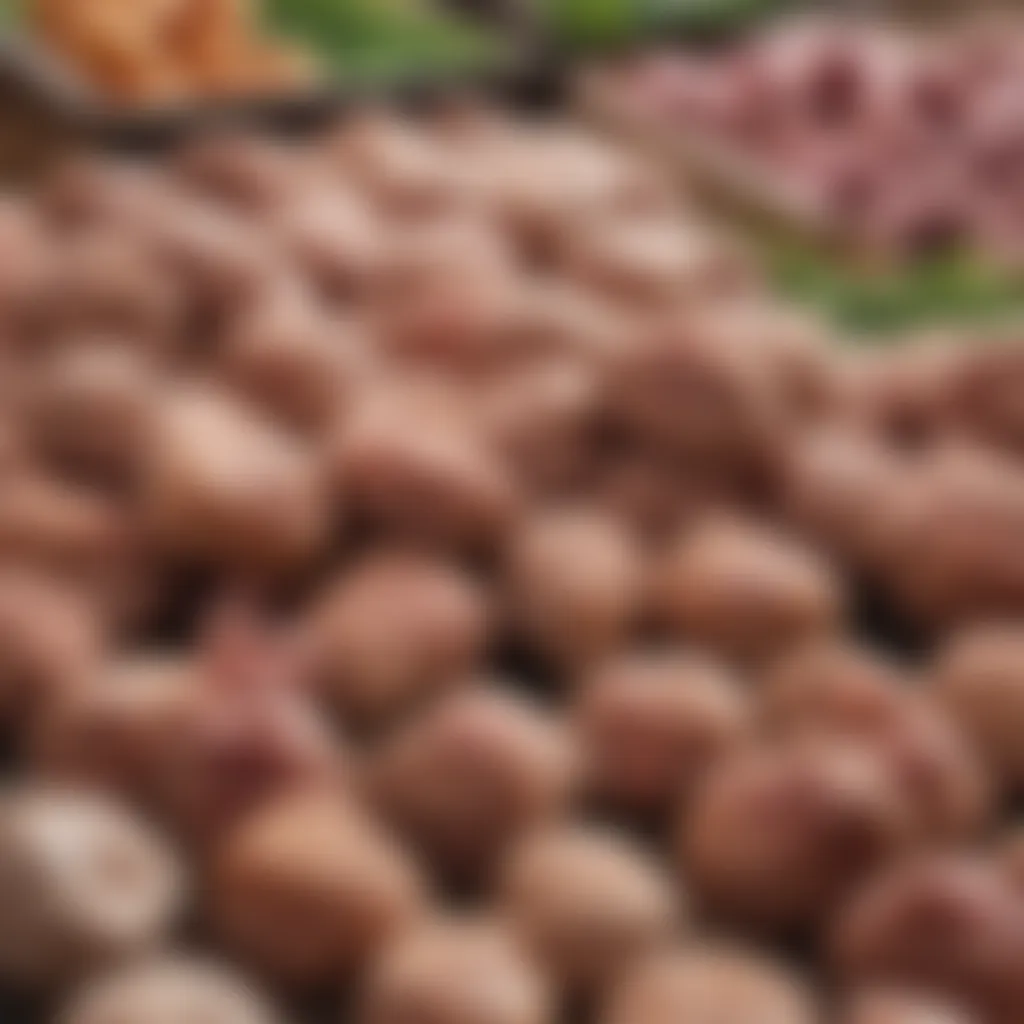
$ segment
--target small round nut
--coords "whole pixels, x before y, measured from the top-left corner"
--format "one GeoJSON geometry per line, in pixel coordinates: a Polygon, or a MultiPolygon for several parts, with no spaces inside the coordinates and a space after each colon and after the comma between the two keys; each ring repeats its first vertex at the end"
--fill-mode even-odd
{"type": "Polygon", "coordinates": [[[928,995],[893,989],[880,988],[857,993],[850,1001],[842,1018],[842,1024],[978,1024],[977,1019],[959,1008],[928,995]]]}
{"type": "Polygon", "coordinates": [[[317,682],[329,704],[336,708],[342,720],[358,728],[384,727],[434,697],[466,681],[481,660],[489,631],[488,602],[481,586],[457,565],[423,553],[386,551],[369,558],[331,584],[314,605],[307,628],[307,641],[317,682]]]}
{"type": "Polygon", "coordinates": [[[431,921],[414,927],[389,944],[370,969],[366,988],[357,1018],[361,1024],[402,1024],[413,1006],[418,1013],[454,1024],[546,1024],[553,1019],[553,1000],[546,980],[505,927],[492,922],[474,920],[431,921]]]}
{"type": "Polygon", "coordinates": [[[895,790],[887,773],[869,749],[829,741],[753,749],[729,759],[713,771],[697,793],[691,811],[681,817],[677,848],[682,876],[691,880],[696,898],[720,915],[772,931],[801,932],[818,927],[866,876],[904,851],[915,838],[914,825],[903,794],[895,790]]]}
{"type": "Polygon", "coordinates": [[[563,814],[576,786],[577,765],[571,739],[560,723],[524,697],[487,685],[454,693],[413,720],[382,745],[370,765],[371,784],[379,808],[443,876],[464,885],[488,879],[514,842],[531,830],[563,814]]]}
{"type": "Polygon", "coordinates": [[[250,814],[224,836],[212,859],[210,915],[215,930],[227,946],[255,967],[290,985],[316,985],[353,977],[395,935],[421,913],[423,896],[417,874],[402,852],[358,810],[325,795],[295,793],[280,798],[250,814]]]}
{"type": "Polygon", "coordinates": [[[941,994],[980,1014],[983,1020],[1012,1021],[1024,1010],[1024,985],[1018,968],[1024,943],[1024,907],[1011,882],[992,865],[965,855],[932,854],[897,864],[867,884],[840,917],[834,938],[836,960],[848,979],[864,984],[897,984],[941,994]]]}
{"type": "Polygon", "coordinates": [[[177,863],[160,838],[116,804],[84,793],[41,789],[9,792],[0,808],[0,901],[9,924],[0,940],[0,970],[11,984],[30,987],[66,982],[99,965],[119,961],[142,952],[163,937],[179,911],[182,900],[182,878],[177,863]]]}
{"type": "Polygon", "coordinates": [[[307,451],[226,397],[210,392],[179,394],[161,414],[146,465],[142,487],[143,519],[160,548],[174,557],[205,565],[224,566],[248,573],[285,573],[305,566],[325,542],[328,524],[326,495],[322,494],[316,463],[307,451]]]}
{"type": "Polygon", "coordinates": [[[269,1003],[242,977],[214,962],[180,958],[165,958],[145,961],[94,980],[72,998],[59,1017],[62,1024],[189,1024],[198,1018],[211,1024],[276,1024],[280,1017],[269,1003]]]}
{"type": "Polygon", "coordinates": [[[341,427],[332,448],[333,477],[338,490],[357,522],[371,531],[460,551],[490,551],[505,538],[518,512],[518,494],[509,470],[479,435],[458,391],[400,387],[368,395],[341,427]]]}
{"type": "Polygon", "coordinates": [[[768,674],[763,685],[763,710],[770,727],[784,733],[800,732],[826,729],[839,732],[858,733],[875,728],[898,714],[907,681],[899,665],[876,651],[837,638],[826,638],[801,647],[782,657],[768,674]]]}
{"type": "Polygon", "coordinates": [[[630,535],[615,519],[591,511],[570,509],[544,512],[526,521],[511,540],[506,566],[507,599],[512,630],[532,653],[570,679],[626,644],[636,626],[642,610],[645,577],[643,556],[630,535]]]}
{"type": "Polygon", "coordinates": [[[1020,748],[1021,729],[1024,725],[1024,632],[1011,624],[974,627],[954,635],[941,655],[935,668],[935,694],[993,772],[1001,787],[1014,792],[1024,788],[1024,755],[1020,748]]]}
{"type": "Polygon", "coordinates": [[[577,697],[574,715],[588,792],[601,804],[642,819],[659,820],[690,796],[712,766],[731,754],[753,734],[754,716],[749,696],[726,668],[709,658],[690,652],[633,652],[613,658],[585,679],[577,697]]]}
{"type": "Polygon", "coordinates": [[[819,1018],[814,998],[802,980],[780,964],[743,949],[721,946],[697,947],[657,955],[628,974],[613,993],[600,1018],[603,1024],[671,1024],[682,1021],[694,1024],[711,1024],[726,1020],[733,1024],[815,1024],[819,1018]]]}
{"type": "Polygon", "coordinates": [[[685,914],[682,897],[667,874],[642,849],[615,832],[568,826],[537,832],[513,850],[504,869],[500,888],[503,911],[539,962],[543,964],[566,994],[592,999],[613,984],[616,977],[646,955],[668,944],[683,925],[685,914]]]}
{"type": "Polygon", "coordinates": [[[723,518],[712,518],[686,532],[670,547],[653,582],[655,612],[671,632],[740,661],[763,662],[808,640],[834,631],[842,618],[844,599],[841,583],[828,564],[813,551],[787,536],[750,522],[723,518]]]}

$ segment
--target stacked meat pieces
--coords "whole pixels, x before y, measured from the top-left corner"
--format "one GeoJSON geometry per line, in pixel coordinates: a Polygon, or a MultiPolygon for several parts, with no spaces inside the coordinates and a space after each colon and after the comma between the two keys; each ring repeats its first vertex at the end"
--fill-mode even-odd
{"type": "Polygon", "coordinates": [[[550,1024],[570,1013],[596,1024],[1018,1024],[1024,1015],[1024,846],[1007,821],[1024,781],[1018,738],[1024,725],[1024,429],[1016,402],[1024,348],[1015,338],[855,354],[765,296],[742,253],[706,227],[648,164],[567,125],[514,123],[462,108],[417,124],[370,112],[304,145],[210,137],[157,167],[88,163],[66,168],[30,199],[6,201],[0,217],[0,321],[4,393],[0,474],[0,718],[14,778],[0,802],[0,979],[71,1024],[266,1024],[312,1003],[365,1024],[550,1024]]]}
{"type": "Polygon", "coordinates": [[[1019,210],[1022,149],[1020,87],[1024,58],[1020,25],[1009,19],[986,19],[955,27],[945,35],[925,36],[877,22],[817,19],[792,22],[718,54],[642,58],[616,82],[638,115],[661,131],[693,135],[713,143],[799,199],[828,228],[865,253],[890,261],[968,250],[1017,267],[1024,253],[1024,225],[1019,210]]]}

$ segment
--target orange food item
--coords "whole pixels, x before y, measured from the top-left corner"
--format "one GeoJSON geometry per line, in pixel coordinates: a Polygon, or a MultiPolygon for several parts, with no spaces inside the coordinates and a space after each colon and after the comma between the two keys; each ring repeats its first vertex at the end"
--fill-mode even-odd
{"type": "Polygon", "coordinates": [[[249,0],[143,0],[127,4],[114,0],[35,0],[32,11],[35,26],[47,45],[52,48],[105,97],[121,103],[167,105],[209,96],[266,91],[292,86],[309,79],[309,62],[291,48],[266,38],[258,26],[255,5],[249,0]]]}

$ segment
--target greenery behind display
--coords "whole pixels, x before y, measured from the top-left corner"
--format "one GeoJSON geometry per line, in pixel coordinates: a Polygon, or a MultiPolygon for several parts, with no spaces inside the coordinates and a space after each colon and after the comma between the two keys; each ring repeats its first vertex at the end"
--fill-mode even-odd
{"type": "MultiPolygon", "coordinates": [[[[425,0],[263,0],[268,22],[309,47],[330,72],[344,78],[385,78],[418,73],[431,74],[487,67],[504,58],[507,48],[498,38],[475,25],[442,14],[425,0]]],[[[28,0],[0,0],[0,27],[19,24],[28,0]]]]}
{"type": "Polygon", "coordinates": [[[420,0],[265,0],[267,20],[283,32],[305,43],[342,79],[389,78],[486,68],[503,59],[508,49],[499,39],[482,28],[443,14],[420,0]]]}
{"type": "Polygon", "coordinates": [[[762,18],[799,5],[802,0],[538,0],[546,10],[548,23],[555,37],[571,49],[616,46],[658,37],[663,34],[703,37],[726,36],[741,30],[762,18]]]}
{"type": "Polygon", "coordinates": [[[999,270],[969,256],[949,256],[902,266],[865,268],[801,242],[774,241],[760,249],[770,281],[783,293],[824,313],[830,320],[862,337],[884,337],[893,332],[933,326],[983,324],[1024,317],[1024,271],[999,270]]]}

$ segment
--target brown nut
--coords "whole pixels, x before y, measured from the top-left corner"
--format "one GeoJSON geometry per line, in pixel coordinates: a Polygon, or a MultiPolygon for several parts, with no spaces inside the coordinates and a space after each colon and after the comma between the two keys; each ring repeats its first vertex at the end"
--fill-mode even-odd
{"type": "Polygon", "coordinates": [[[149,655],[137,655],[119,659],[103,671],[96,669],[88,684],[46,709],[32,735],[32,766],[43,778],[59,780],[62,784],[96,788],[151,807],[155,799],[157,768],[178,739],[186,704],[194,697],[195,667],[187,660],[149,655]]]}
{"type": "Polygon", "coordinates": [[[976,1018],[957,1007],[929,996],[900,990],[892,990],[881,988],[858,993],[850,1000],[842,1019],[842,1024],[977,1024],[976,1018]]]}
{"type": "Polygon", "coordinates": [[[975,449],[942,448],[927,456],[911,476],[894,510],[896,521],[887,550],[884,579],[894,604],[910,619],[932,628],[958,623],[1015,616],[1024,606],[1024,563],[1015,556],[1015,538],[1024,526],[1024,483],[1012,462],[975,449]]]}
{"type": "Polygon", "coordinates": [[[566,240],[565,269],[568,274],[596,292],[640,308],[732,295],[744,289],[750,281],[750,271],[740,256],[726,247],[721,239],[686,223],[682,231],[678,222],[671,225],[653,219],[648,221],[607,220],[587,225],[566,240]]]}
{"type": "Polygon", "coordinates": [[[50,267],[49,294],[62,296],[60,303],[48,303],[40,312],[42,333],[50,338],[57,339],[68,334],[84,332],[133,339],[158,350],[172,340],[181,326],[184,309],[183,296],[178,283],[164,273],[149,247],[127,233],[106,230],[74,239],[60,248],[50,267]]]}
{"type": "Polygon", "coordinates": [[[822,730],[859,734],[884,725],[900,712],[905,687],[909,685],[901,666],[881,653],[845,640],[826,638],[798,648],[781,658],[768,674],[763,685],[763,712],[770,727],[786,733],[822,730]]]}
{"type": "Polygon", "coordinates": [[[401,1024],[412,1008],[433,1018],[455,1024],[544,1024],[553,1019],[552,998],[546,980],[504,927],[492,922],[471,920],[429,921],[408,931],[389,944],[371,968],[357,1018],[361,1024],[401,1024]]]}
{"type": "Polygon", "coordinates": [[[933,855],[899,864],[867,885],[841,917],[834,937],[837,960],[847,977],[858,982],[904,985],[942,994],[979,1013],[985,1021],[1009,1022],[1018,1019],[1024,1006],[1024,987],[1018,967],[1024,941],[1024,905],[1010,882],[990,865],[965,857],[933,855]]]}
{"type": "Polygon", "coordinates": [[[861,738],[890,773],[893,786],[904,795],[921,835],[932,841],[961,840],[976,834],[989,822],[993,808],[991,780],[984,766],[955,724],[933,703],[911,694],[895,716],[878,722],[876,730],[866,729],[861,738]]]}
{"type": "Polygon", "coordinates": [[[758,363],[765,379],[771,381],[781,397],[781,402],[793,420],[803,424],[820,421],[834,412],[839,405],[842,392],[840,374],[829,329],[812,317],[756,293],[739,301],[711,304],[699,314],[700,330],[709,332],[720,345],[745,351],[748,359],[758,363]]]}
{"type": "Polygon", "coordinates": [[[71,348],[41,368],[31,386],[28,402],[28,418],[31,441],[43,458],[59,470],[90,480],[117,485],[128,484],[137,477],[140,460],[145,454],[156,401],[157,381],[148,362],[138,355],[99,342],[71,348]]]}
{"type": "Polygon", "coordinates": [[[328,587],[312,608],[307,626],[307,641],[318,686],[344,722],[363,729],[385,726],[432,699],[467,680],[482,658],[489,633],[489,606],[481,585],[456,565],[421,553],[388,551],[370,557],[328,587]]]}
{"type": "Polygon", "coordinates": [[[177,864],[158,836],[115,804],[71,791],[42,790],[19,790],[5,795],[0,813],[0,900],[10,925],[0,940],[0,970],[12,984],[31,987],[66,982],[97,966],[135,956],[160,940],[180,910],[182,881],[177,864]]]}
{"type": "Polygon", "coordinates": [[[155,211],[168,197],[170,189],[162,168],[137,161],[111,159],[107,156],[91,154],[60,161],[33,198],[45,222],[59,233],[87,232],[114,224],[143,230],[150,224],[155,211]]]}
{"type": "Polygon", "coordinates": [[[31,349],[41,304],[45,295],[52,254],[49,240],[35,208],[29,201],[6,198],[0,205],[0,333],[6,345],[15,345],[27,352],[31,349]]]}
{"type": "Polygon", "coordinates": [[[691,810],[681,817],[677,846],[682,876],[691,879],[696,897],[716,913],[762,928],[787,932],[819,927],[865,877],[901,852],[914,840],[914,823],[902,794],[894,791],[888,775],[868,749],[830,742],[755,749],[727,760],[713,771],[696,795],[691,810]]]}
{"type": "Polygon", "coordinates": [[[460,170],[447,160],[439,141],[399,118],[380,112],[372,111],[343,126],[326,144],[326,161],[368,194],[383,213],[402,221],[433,217],[459,208],[464,202],[460,170]]]}
{"type": "Polygon", "coordinates": [[[624,971],[654,950],[667,946],[682,927],[685,915],[684,902],[669,876],[642,849],[615,832],[568,826],[539,832],[525,839],[509,856],[500,887],[503,912],[535,956],[567,995],[590,999],[607,990],[624,971]]]}
{"type": "Polygon", "coordinates": [[[614,991],[600,1018],[603,1024],[671,1024],[679,1021],[706,1024],[727,1020],[734,1024],[814,1024],[819,1018],[814,999],[803,981],[782,965],[745,950],[721,946],[699,947],[654,956],[633,970],[614,991]]]}
{"type": "Polygon", "coordinates": [[[373,295],[372,310],[383,346],[390,354],[413,365],[457,372],[476,372],[510,359],[508,329],[514,322],[522,301],[524,283],[500,237],[484,223],[471,220],[446,222],[407,233],[395,242],[380,270],[373,295]]]}
{"type": "Polygon", "coordinates": [[[111,1024],[118,1021],[128,1024],[187,1024],[198,1016],[212,1024],[275,1024],[280,1018],[268,1001],[254,989],[249,981],[217,963],[177,957],[144,961],[93,980],[74,996],[58,1017],[61,1024],[111,1024]]]}
{"type": "Polygon", "coordinates": [[[786,421],[784,396],[748,355],[746,347],[720,344],[715,332],[671,321],[642,329],[607,365],[604,391],[607,420],[613,428],[645,445],[668,451],[691,466],[712,469],[744,488],[760,489],[775,470],[781,437],[786,421]]]}
{"type": "Polygon", "coordinates": [[[197,323],[217,325],[224,316],[229,315],[294,277],[282,255],[267,243],[265,233],[252,223],[209,204],[200,204],[179,197],[164,206],[148,234],[148,239],[162,267],[175,279],[182,281],[189,294],[191,310],[197,323]]]}
{"type": "Polygon", "coordinates": [[[416,873],[398,848],[356,809],[329,797],[297,794],[273,802],[246,818],[225,836],[213,859],[209,908],[214,928],[229,948],[269,976],[299,986],[339,983],[363,968],[391,938],[417,917],[421,910],[422,892],[416,873]]]}
{"type": "Polygon", "coordinates": [[[225,205],[236,207],[241,211],[258,215],[272,209],[292,196],[302,186],[301,165],[293,152],[280,143],[265,137],[244,136],[236,133],[203,138],[187,147],[176,160],[174,171],[181,183],[225,205]]]}
{"type": "Polygon", "coordinates": [[[1012,624],[975,627],[954,635],[941,654],[934,670],[935,694],[993,772],[1000,785],[1014,793],[1024,787],[1024,757],[1019,748],[1020,727],[1024,727],[1024,634],[1012,624]]]}
{"type": "Polygon", "coordinates": [[[247,607],[230,605],[218,610],[205,638],[189,699],[179,705],[172,742],[154,750],[155,803],[185,837],[210,844],[233,824],[281,795],[293,792],[333,792],[342,785],[344,759],[339,745],[301,689],[305,681],[301,662],[284,639],[257,619],[247,607]]]}
{"type": "Polygon", "coordinates": [[[995,849],[995,861],[997,866],[1018,890],[1024,892],[1024,830],[1014,825],[1006,835],[1002,835],[998,838],[995,849]]]}
{"type": "Polygon", "coordinates": [[[565,810],[576,782],[576,763],[570,741],[558,720],[550,718],[525,698],[490,686],[455,693],[408,724],[380,748],[370,768],[371,782],[378,807],[446,879],[472,884],[491,875],[512,844],[528,831],[555,818],[565,810]]]}
{"type": "Polygon", "coordinates": [[[317,293],[329,302],[341,302],[366,295],[375,284],[385,259],[384,229],[359,197],[337,190],[325,191],[298,197],[278,212],[271,223],[270,229],[281,248],[296,264],[317,293]]]}
{"type": "Polygon", "coordinates": [[[92,607],[81,594],[38,574],[21,572],[8,568],[0,575],[0,721],[16,735],[26,736],[38,720],[52,709],[88,690],[93,677],[106,651],[105,633],[92,607]]]}
{"type": "Polygon", "coordinates": [[[5,482],[4,500],[0,508],[0,556],[10,567],[19,565],[53,575],[57,579],[91,588],[94,595],[111,596],[109,589],[132,560],[133,547],[130,523],[124,506],[90,489],[30,471],[12,477],[5,482]]]}
{"type": "Polygon", "coordinates": [[[712,660],[690,652],[647,652],[622,655],[609,661],[584,680],[576,702],[574,720],[580,744],[587,790],[601,804],[639,818],[659,820],[690,796],[712,766],[730,755],[752,735],[754,722],[750,699],[729,671],[712,660]]]}
{"type": "Polygon", "coordinates": [[[944,404],[951,373],[956,369],[957,347],[940,338],[926,338],[920,341],[856,356],[849,369],[845,399],[846,414],[858,428],[866,428],[869,435],[883,445],[899,449],[915,449],[932,442],[951,426],[944,404]]]}
{"type": "Polygon", "coordinates": [[[899,512],[902,490],[906,487],[905,468],[894,450],[861,433],[840,429],[825,429],[795,440],[786,457],[780,492],[780,503],[783,514],[792,526],[850,568],[866,576],[874,574],[886,565],[893,532],[900,522],[899,512]]]}
{"type": "Polygon", "coordinates": [[[652,450],[640,443],[624,443],[612,451],[601,452],[592,469],[586,492],[589,499],[625,524],[642,542],[656,552],[668,541],[690,526],[734,501],[738,497],[734,483],[726,474],[697,465],[682,464],[668,453],[652,450]]]}
{"type": "Polygon", "coordinates": [[[370,368],[365,339],[355,325],[340,325],[319,312],[309,301],[286,290],[255,305],[227,324],[220,345],[219,367],[228,383],[266,415],[287,429],[316,439],[345,412],[370,368]]]}
{"type": "Polygon", "coordinates": [[[142,483],[143,517],[155,541],[167,554],[201,564],[228,567],[247,573],[285,573],[305,566],[326,540],[328,510],[314,460],[303,448],[216,392],[194,392],[175,395],[160,415],[142,483]]]}
{"type": "Polygon", "coordinates": [[[616,520],[588,510],[569,509],[543,512],[525,521],[512,539],[507,555],[505,580],[510,623],[513,633],[530,651],[561,674],[564,681],[571,681],[576,675],[628,643],[641,615],[644,595],[644,560],[632,538],[616,520]]]}
{"type": "Polygon", "coordinates": [[[332,451],[333,476],[339,491],[356,520],[371,530],[469,552],[491,551],[505,536],[517,515],[519,497],[508,469],[480,437],[460,395],[443,388],[424,396],[418,385],[367,396],[340,430],[332,451]]]}
{"type": "Polygon", "coordinates": [[[584,477],[591,461],[598,400],[598,374],[580,359],[553,357],[498,371],[481,391],[481,428],[494,447],[508,462],[529,493],[544,495],[569,490],[584,477]]]}
{"type": "Polygon", "coordinates": [[[817,553],[784,534],[741,519],[711,518],[687,531],[670,547],[652,585],[655,613],[672,633],[742,661],[764,662],[810,639],[833,632],[842,617],[844,597],[839,579],[817,553]]]}
{"type": "Polygon", "coordinates": [[[956,363],[947,376],[943,412],[949,417],[952,426],[983,444],[1006,450],[1012,454],[1024,453],[1024,422],[1014,396],[1024,368],[1024,348],[1016,338],[995,338],[976,341],[957,350],[956,363]]]}

